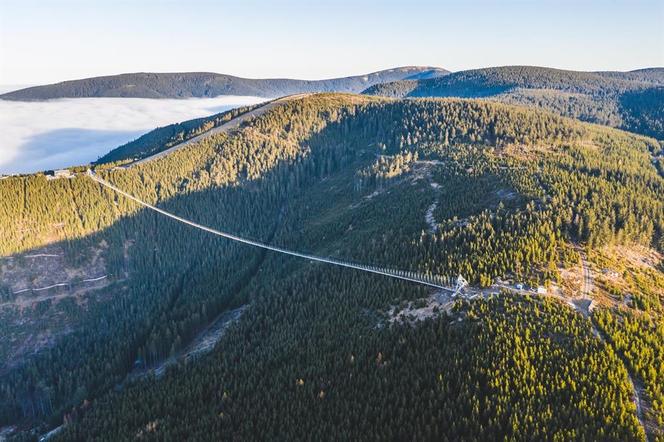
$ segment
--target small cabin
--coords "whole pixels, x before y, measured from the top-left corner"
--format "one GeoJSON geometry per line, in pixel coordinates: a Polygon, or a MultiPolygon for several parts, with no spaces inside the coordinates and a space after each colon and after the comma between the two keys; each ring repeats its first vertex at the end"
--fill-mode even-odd
{"type": "Polygon", "coordinates": [[[54,170],[50,170],[45,172],[47,179],[71,178],[74,176],[72,172],[68,169],[58,169],[54,170]]]}
{"type": "Polygon", "coordinates": [[[73,176],[72,172],[68,169],[57,169],[59,170],[55,170],[54,173],[55,178],[69,178],[73,177],[73,176]]]}

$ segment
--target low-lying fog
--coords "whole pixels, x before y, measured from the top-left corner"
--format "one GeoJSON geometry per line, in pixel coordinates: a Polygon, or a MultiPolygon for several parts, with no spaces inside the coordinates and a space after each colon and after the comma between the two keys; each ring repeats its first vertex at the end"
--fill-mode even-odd
{"type": "Polygon", "coordinates": [[[172,99],[100,98],[59,99],[40,102],[21,102],[0,100],[0,174],[27,173],[89,163],[116,147],[134,139],[156,127],[222,112],[239,106],[258,103],[265,98],[240,96],[223,96],[215,98],[187,99],[178,100],[172,99]]]}

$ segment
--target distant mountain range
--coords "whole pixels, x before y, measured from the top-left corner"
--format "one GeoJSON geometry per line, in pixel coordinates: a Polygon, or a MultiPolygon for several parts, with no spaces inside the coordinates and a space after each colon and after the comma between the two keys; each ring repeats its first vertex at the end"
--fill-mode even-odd
{"type": "Polygon", "coordinates": [[[358,93],[375,84],[400,80],[418,80],[435,78],[448,74],[447,70],[435,67],[408,66],[379,71],[364,75],[321,80],[273,79],[251,79],[216,73],[132,73],[67,81],[49,85],[30,87],[0,95],[1,99],[9,100],[32,101],[60,98],[108,97],[145,98],[176,98],[213,97],[224,95],[256,96],[269,98],[305,92],[347,92],[358,93]]]}
{"type": "Polygon", "coordinates": [[[443,97],[490,98],[507,103],[529,105],[547,109],[563,115],[587,121],[616,127],[659,138],[664,138],[664,79],[664,68],[651,68],[625,72],[582,72],[530,66],[506,66],[455,72],[440,78],[424,79],[407,79],[373,85],[363,92],[367,94],[401,98],[408,97],[443,97]]]}
{"type": "Polygon", "coordinates": [[[50,85],[30,87],[0,95],[1,100],[35,101],[59,98],[108,97],[147,98],[183,98],[239,95],[272,98],[301,93],[332,92],[360,93],[398,98],[433,97],[485,98],[513,104],[542,108],[564,116],[627,130],[664,140],[664,68],[650,68],[624,72],[605,71],[599,72],[583,72],[531,66],[508,66],[468,70],[451,73],[445,69],[434,67],[410,66],[384,70],[364,75],[322,80],[270,79],[250,79],[215,73],[133,73],[68,81],[50,85]]]}
{"type": "Polygon", "coordinates": [[[377,84],[368,88],[364,93],[396,97],[451,96],[461,96],[471,98],[490,96],[520,88],[557,90],[562,92],[601,95],[606,95],[651,87],[657,85],[664,85],[664,68],[651,68],[625,72],[608,71],[604,72],[592,72],[574,71],[532,66],[505,66],[454,72],[442,78],[424,79],[406,79],[387,83],[377,84]]]}

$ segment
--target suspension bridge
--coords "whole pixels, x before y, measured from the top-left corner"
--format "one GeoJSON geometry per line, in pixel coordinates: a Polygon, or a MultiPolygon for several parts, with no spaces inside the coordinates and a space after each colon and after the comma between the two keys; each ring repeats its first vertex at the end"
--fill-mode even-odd
{"type": "Polygon", "coordinates": [[[242,237],[205,226],[181,217],[148,203],[130,194],[101,178],[88,168],[87,174],[91,179],[105,187],[147,208],[167,217],[200,230],[238,242],[271,251],[312,261],[319,262],[381,275],[396,279],[412,282],[451,292],[453,297],[459,295],[468,283],[461,275],[457,277],[423,274],[416,272],[399,270],[376,266],[356,263],[335,258],[318,256],[291,250],[242,237]]]}

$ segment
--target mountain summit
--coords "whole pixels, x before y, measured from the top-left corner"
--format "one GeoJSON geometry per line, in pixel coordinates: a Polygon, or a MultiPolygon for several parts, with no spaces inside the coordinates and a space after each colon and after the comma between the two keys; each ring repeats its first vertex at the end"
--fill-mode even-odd
{"type": "Polygon", "coordinates": [[[455,72],[443,77],[428,79],[408,79],[376,84],[365,90],[364,94],[387,96],[395,98],[438,97],[483,98],[514,104],[543,108],[568,117],[619,128],[661,139],[664,135],[662,124],[663,114],[661,104],[664,99],[664,68],[648,68],[625,72],[613,71],[591,72],[575,71],[533,66],[503,66],[455,72]]]}

